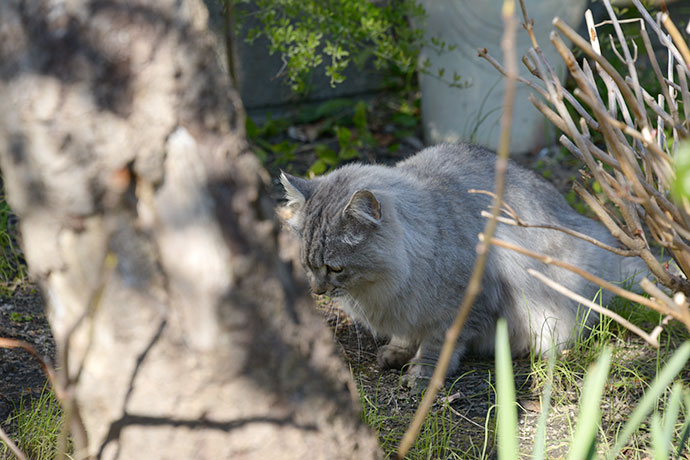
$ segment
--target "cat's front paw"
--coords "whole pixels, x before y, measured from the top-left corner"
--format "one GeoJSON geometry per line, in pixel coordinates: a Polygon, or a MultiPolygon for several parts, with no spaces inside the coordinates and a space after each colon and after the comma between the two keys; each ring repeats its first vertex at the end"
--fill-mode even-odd
{"type": "Polygon", "coordinates": [[[427,388],[432,376],[434,368],[428,365],[414,364],[408,370],[402,378],[401,382],[403,387],[408,389],[414,393],[420,393],[427,388]]]}
{"type": "Polygon", "coordinates": [[[410,348],[392,344],[382,346],[378,351],[377,356],[378,365],[382,368],[386,369],[390,368],[395,369],[399,369],[409,362],[409,360],[413,357],[414,351],[411,351],[410,348]]]}

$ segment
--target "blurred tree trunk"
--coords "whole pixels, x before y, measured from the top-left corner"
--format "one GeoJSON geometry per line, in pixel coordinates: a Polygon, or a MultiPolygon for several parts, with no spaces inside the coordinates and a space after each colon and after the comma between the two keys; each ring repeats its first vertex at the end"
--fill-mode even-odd
{"type": "Polygon", "coordinates": [[[111,459],[370,458],[379,455],[375,437],[359,423],[356,391],[307,295],[277,256],[277,228],[263,186],[269,180],[245,145],[241,106],[226,75],[220,70],[206,30],[207,12],[200,0],[72,0],[1,0],[0,5],[0,160],[10,204],[20,217],[24,248],[33,276],[41,283],[58,348],[59,385],[70,416],[77,455],[111,459]]]}

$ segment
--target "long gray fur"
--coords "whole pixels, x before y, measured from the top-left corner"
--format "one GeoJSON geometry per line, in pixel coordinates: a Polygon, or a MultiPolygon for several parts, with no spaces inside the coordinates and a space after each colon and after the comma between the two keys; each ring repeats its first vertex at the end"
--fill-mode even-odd
{"type": "MultiPolygon", "coordinates": [[[[313,290],[337,298],[345,310],[376,333],[392,340],[378,351],[381,366],[400,366],[412,359],[408,373],[412,379],[431,375],[447,330],[455,315],[475,261],[478,236],[487,221],[479,213],[490,205],[490,196],[468,193],[469,189],[493,190],[495,154],[468,144],[443,144],[426,149],[392,167],[356,164],[344,166],[325,176],[309,181],[282,174],[281,178],[292,215],[288,223],[300,238],[301,258],[313,290]]],[[[592,300],[599,289],[575,274],[504,249],[491,248],[481,292],[464,327],[449,368],[449,374],[456,370],[462,356],[468,351],[479,354],[493,354],[496,319],[503,316],[507,320],[514,356],[570,344],[579,324],[594,325],[599,315],[583,308],[529,276],[525,269],[532,268],[592,300]]],[[[532,172],[510,163],[506,176],[505,201],[528,223],[553,224],[576,230],[615,247],[618,243],[601,224],[575,212],[551,184],[532,172]]],[[[624,281],[642,266],[636,260],[626,260],[586,242],[554,230],[527,228],[498,224],[496,237],[565,261],[614,282],[624,281]]],[[[605,292],[601,301],[605,304],[611,299],[605,292]]]]}

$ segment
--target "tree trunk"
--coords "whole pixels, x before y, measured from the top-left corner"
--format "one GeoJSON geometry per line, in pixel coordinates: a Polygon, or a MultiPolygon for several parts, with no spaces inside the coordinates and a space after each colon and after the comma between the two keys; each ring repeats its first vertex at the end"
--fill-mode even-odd
{"type": "Polygon", "coordinates": [[[368,458],[379,456],[375,438],[359,421],[356,390],[304,288],[277,257],[277,228],[264,187],[268,178],[244,143],[242,107],[216,60],[206,28],[207,12],[200,0],[75,0],[67,2],[44,0],[0,0],[0,162],[10,204],[20,217],[23,244],[31,273],[42,287],[58,349],[58,392],[65,404],[79,458],[90,456],[109,459],[368,458]]]}

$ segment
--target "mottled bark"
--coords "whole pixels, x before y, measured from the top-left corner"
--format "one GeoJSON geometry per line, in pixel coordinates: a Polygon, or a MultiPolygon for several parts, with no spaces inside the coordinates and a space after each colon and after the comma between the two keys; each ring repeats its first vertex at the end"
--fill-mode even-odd
{"type": "Polygon", "coordinates": [[[59,348],[62,391],[72,393],[89,439],[76,435],[78,454],[110,459],[369,458],[379,455],[374,436],[359,424],[356,391],[304,289],[277,257],[277,228],[263,186],[268,178],[244,143],[242,108],[224,73],[220,71],[206,30],[207,14],[200,0],[118,1],[1,0],[0,5],[0,162],[10,203],[20,217],[23,243],[31,273],[39,282],[47,299],[49,316],[59,348]]]}

